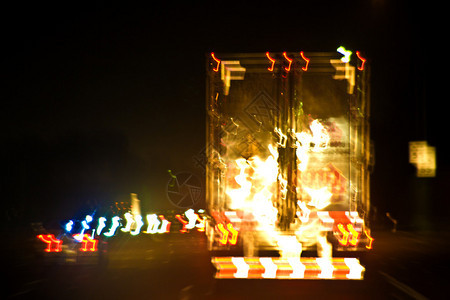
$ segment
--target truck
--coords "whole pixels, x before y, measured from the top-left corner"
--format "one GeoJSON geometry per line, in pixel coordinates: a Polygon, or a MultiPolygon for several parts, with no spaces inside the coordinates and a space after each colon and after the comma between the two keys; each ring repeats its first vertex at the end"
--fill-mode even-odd
{"type": "MultiPolygon", "coordinates": [[[[208,248],[216,254],[240,253],[243,257],[231,258],[237,271],[239,263],[249,267],[249,259],[263,254],[284,259],[303,259],[305,254],[329,261],[341,253],[358,255],[372,248],[373,239],[370,232],[370,172],[373,161],[370,138],[370,73],[368,61],[360,51],[352,52],[340,46],[336,52],[308,52],[208,53],[206,59],[206,156],[207,160],[205,197],[210,217],[206,225],[208,248]]],[[[216,277],[225,276],[219,269],[225,258],[216,257],[212,259],[218,270],[216,277]]]]}

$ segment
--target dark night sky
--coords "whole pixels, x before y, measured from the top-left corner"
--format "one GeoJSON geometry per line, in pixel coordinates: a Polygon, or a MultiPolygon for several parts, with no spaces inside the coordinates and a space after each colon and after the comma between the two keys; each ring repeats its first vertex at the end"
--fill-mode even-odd
{"type": "Polygon", "coordinates": [[[444,114],[436,77],[441,47],[439,8],[415,6],[406,1],[367,1],[321,1],[317,4],[304,4],[300,2],[274,2],[269,5],[228,1],[204,2],[172,2],[156,5],[112,4],[108,2],[9,4],[2,9],[2,122],[1,133],[3,169],[2,191],[7,217],[13,213],[26,220],[73,213],[82,207],[96,202],[107,203],[135,191],[148,208],[171,207],[164,193],[168,178],[167,169],[191,172],[202,176],[202,172],[192,159],[202,151],[205,141],[205,52],[334,51],[340,44],[349,49],[364,51],[372,66],[372,136],[376,151],[376,164],[372,182],[372,202],[381,213],[389,210],[403,222],[423,227],[433,217],[442,218],[449,205],[444,199],[444,184],[449,181],[449,160],[444,156],[442,134],[444,114]],[[426,139],[438,150],[438,177],[431,179],[414,178],[414,168],[408,164],[408,141],[426,139]]]}

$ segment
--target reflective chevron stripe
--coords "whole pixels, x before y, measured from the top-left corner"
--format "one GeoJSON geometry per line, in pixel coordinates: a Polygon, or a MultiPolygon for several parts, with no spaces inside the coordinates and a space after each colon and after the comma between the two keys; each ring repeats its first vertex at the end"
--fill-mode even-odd
{"type": "Polygon", "coordinates": [[[212,262],[217,271],[215,277],[221,279],[229,278],[274,279],[363,279],[365,268],[362,266],[357,258],[308,258],[304,257],[298,258],[253,257],[213,257],[212,262]]]}

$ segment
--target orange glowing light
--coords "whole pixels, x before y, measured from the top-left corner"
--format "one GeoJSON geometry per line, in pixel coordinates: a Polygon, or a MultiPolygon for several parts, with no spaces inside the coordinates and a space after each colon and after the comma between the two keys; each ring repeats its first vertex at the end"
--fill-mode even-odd
{"type": "Polygon", "coordinates": [[[291,68],[291,66],[293,59],[292,59],[288,57],[287,58],[287,53],[285,52],[283,52],[283,55],[284,57],[289,63],[288,67],[283,68],[285,69],[285,71],[289,72],[291,68]]]}
{"type": "Polygon", "coordinates": [[[202,218],[199,218],[201,217],[197,215],[197,221],[199,221],[198,225],[197,223],[196,225],[197,229],[199,232],[203,232],[205,231],[206,217],[202,218]]]}
{"type": "Polygon", "coordinates": [[[161,227],[158,231],[158,233],[168,233],[170,232],[170,228],[171,222],[165,219],[164,215],[159,215],[159,217],[162,221],[161,227]]]}
{"type": "Polygon", "coordinates": [[[45,243],[47,243],[47,248],[43,251],[48,252],[61,252],[62,244],[62,240],[59,240],[55,238],[53,234],[50,234],[44,235],[41,234],[36,237],[45,243]],[[52,247],[53,243],[56,246],[52,247]]]}
{"type": "Polygon", "coordinates": [[[221,223],[220,222],[217,226],[222,235],[220,239],[219,238],[219,243],[222,245],[226,245],[226,244],[228,240],[228,235],[229,233],[227,229],[225,229],[223,224],[221,223]]]}
{"type": "Polygon", "coordinates": [[[97,242],[99,242],[95,239],[92,239],[88,234],[84,234],[81,238],[78,234],[73,237],[77,239],[82,238],[81,242],[83,243],[82,248],[80,248],[80,251],[86,252],[87,251],[94,252],[98,250],[97,247],[97,242]]]}
{"type": "Polygon", "coordinates": [[[358,57],[361,61],[361,66],[357,69],[361,71],[364,70],[364,66],[366,61],[366,59],[362,57],[361,56],[359,51],[356,51],[357,58],[358,57]]]}
{"type": "Polygon", "coordinates": [[[268,68],[269,71],[273,71],[274,69],[275,59],[274,59],[270,57],[270,53],[268,52],[266,52],[266,56],[271,62],[271,67],[268,68]]]}
{"type": "Polygon", "coordinates": [[[308,58],[304,56],[304,52],[302,51],[301,50],[300,54],[302,58],[302,59],[306,61],[306,65],[303,67],[302,68],[303,71],[307,71],[308,69],[308,64],[309,66],[310,59],[308,59],[308,58]]]}
{"type": "Polygon", "coordinates": [[[181,230],[179,231],[182,233],[186,233],[188,230],[186,228],[187,223],[188,225],[188,221],[184,220],[181,215],[178,214],[174,217],[181,222],[183,226],[181,230]]]}
{"type": "Polygon", "coordinates": [[[217,64],[215,68],[213,68],[214,73],[215,72],[218,72],[219,71],[219,67],[221,60],[217,59],[215,56],[214,52],[212,52],[211,55],[215,62],[216,60],[217,64]]]}
{"type": "Polygon", "coordinates": [[[367,231],[368,230],[364,230],[364,232],[369,240],[368,246],[367,244],[366,247],[368,249],[372,249],[372,243],[373,245],[374,238],[371,237],[367,231]]]}

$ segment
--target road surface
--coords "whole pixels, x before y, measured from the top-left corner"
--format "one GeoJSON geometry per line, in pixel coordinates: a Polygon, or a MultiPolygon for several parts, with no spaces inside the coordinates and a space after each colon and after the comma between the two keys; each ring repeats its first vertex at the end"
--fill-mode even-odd
{"type": "Polygon", "coordinates": [[[206,238],[203,233],[193,232],[185,234],[172,232],[164,235],[144,235],[134,236],[123,234],[110,240],[108,247],[108,261],[104,264],[58,264],[36,256],[28,240],[17,239],[7,245],[4,259],[8,276],[6,294],[9,299],[184,299],[373,299],[427,299],[439,298],[448,284],[448,267],[450,263],[448,256],[449,235],[430,233],[423,234],[404,232],[374,232],[374,250],[361,261],[366,268],[365,280],[303,280],[243,279],[213,279],[214,269],[210,261],[210,255],[206,246],[206,238]]]}

